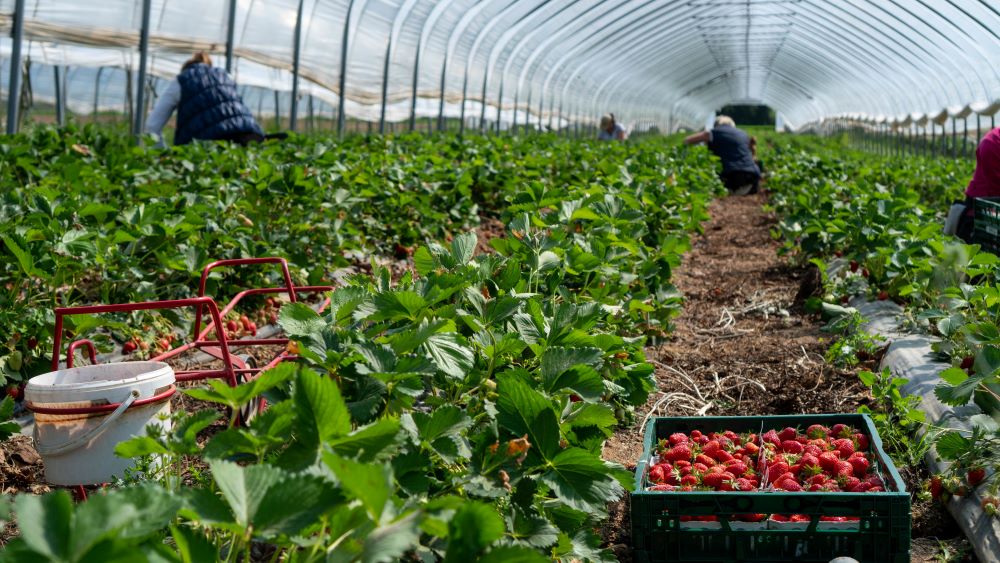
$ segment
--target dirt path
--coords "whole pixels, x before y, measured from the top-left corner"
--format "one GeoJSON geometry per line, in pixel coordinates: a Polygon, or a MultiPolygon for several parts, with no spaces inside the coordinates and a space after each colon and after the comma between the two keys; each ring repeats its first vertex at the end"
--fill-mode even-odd
{"type": "MultiPolygon", "coordinates": [[[[669,342],[647,349],[647,358],[655,363],[658,389],[637,413],[636,425],[619,431],[605,446],[604,457],[633,469],[642,452],[642,422],[646,416],[747,415],[853,412],[871,399],[853,371],[838,370],[822,360],[829,336],[820,331],[822,325],[794,304],[801,287],[819,283],[808,270],[793,268],[777,251],[780,245],[769,236],[775,218],[763,210],[766,195],[718,198],[710,207],[711,218],[704,235],[694,238],[693,247],[674,277],[677,286],[687,299],[669,342]]],[[[612,517],[603,531],[607,542],[622,561],[631,561],[627,499],[612,507],[612,517]]],[[[944,537],[955,537],[938,515],[934,528],[944,537]]],[[[914,540],[914,561],[930,560],[916,553],[929,551],[914,540]]]]}

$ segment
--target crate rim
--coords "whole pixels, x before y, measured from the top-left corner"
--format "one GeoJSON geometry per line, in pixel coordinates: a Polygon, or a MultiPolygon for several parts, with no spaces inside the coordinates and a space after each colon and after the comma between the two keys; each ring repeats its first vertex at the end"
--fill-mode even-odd
{"type": "Polygon", "coordinates": [[[891,459],[885,451],[880,437],[870,416],[864,413],[824,413],[822,414],[803,414],[740,416],[666,417],[655,417],[650,419],[643,434],[644,443],[642,455],[636,466],[632,495],[652,496],[659,495],[684,495],[694,498],[716,496],[723,493],[716,491],[646,491],[642,484],[652,453],[651,447],[655,445],[655,429],[658,421],[688,421],[697,420],[709,422],[742,421],[770,421],[814,419],[819,423],[828,420],[849,418],[860,419],[864,422],[869,438],[871,448],[885,460],[885,470],[889,473],[896,490],[871,493],[829,492],[747,491],[740,493],[746,495],[764,495],[775,498],[792,497],[800,497],[804,494],[821,496],[833,496],[843,500],[871,498],[876,495],[884,498],[890,496],[911,496],[891,459]]]}

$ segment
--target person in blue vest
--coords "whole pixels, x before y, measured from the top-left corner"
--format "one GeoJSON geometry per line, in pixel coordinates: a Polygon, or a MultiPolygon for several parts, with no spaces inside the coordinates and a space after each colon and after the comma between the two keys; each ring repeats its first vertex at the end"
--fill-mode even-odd
{"type": "Polygon", "coordinates": [[[713,129],[691,135],[684,140],[685,145],[705,143],[708,147],[722,162],[722,170],[720,177],[727,188],[733,195],[744,195],[757,193],[759,189],[761,173],[751,148],[751,139],[745,132],[737,128],[731,117],[721,115],[716,118],[713,129]]]}
{"type": "Polygon", "coordinates": [[[181,145],[189,143],[194,139],[231,141],[244,145],[265,140],[265,135],[239,94],[235,82],[224,69],[213,67],[208,53],[198,52],[183,65],[180,73],[157,100],[147,120],[145,131],[158,137],[157,146],[165,146],[162,136],[162,131],[176,108],[177,115],[174,144],[181,145]]]}

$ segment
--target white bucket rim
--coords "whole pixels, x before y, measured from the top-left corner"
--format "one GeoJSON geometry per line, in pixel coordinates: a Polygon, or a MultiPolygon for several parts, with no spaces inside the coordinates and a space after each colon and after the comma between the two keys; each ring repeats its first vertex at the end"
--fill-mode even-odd
{"type": "Polygon", "coordinates": [[[120,402],[134,389],[139,390],[141,399],[155,396],[156,391],[175,383],[175,376],[171,367],[163,362],[143,361],[101,364],[63,369],[39,375],[30,379],[25,388],[25,400],[32,404],[65,403],[103,401],[111,403],[120,402]],[[109,378],[95,378],[88,381],[60,382],[68,378],[76,379],[83,375],[94,375],[87,372],[107,373],[109,378]]]}

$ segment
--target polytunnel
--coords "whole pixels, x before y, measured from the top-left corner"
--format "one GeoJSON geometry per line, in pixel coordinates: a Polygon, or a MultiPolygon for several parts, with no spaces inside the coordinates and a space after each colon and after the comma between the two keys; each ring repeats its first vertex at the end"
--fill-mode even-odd
{"type": "MultiPolygon", "coordinates": [[[[1000,7],[987,0],[675,0],[653,1],[619,0],[298,0],[111,0],[91,4],[67,0],[2,0],[4,96],[12,87],[82,116],[122,110],[138,128],[148,106],[193,50],[207,50],[232,71],[248,104],[259,117],[286,118],[292,130],[307,116],[344,130],[349,120],[385,128],[444,127],[448,119],[476,129],[547,128],[593,123],[595,117],[612,110],[634,127],[668,130],[695,126],[727,102],[765,104],[778,110],[786,127],[797,128],[829,118],[859,117],[874,124],[880,116],[899,128],[909,115],[928,116],[932,123],[994,113],[1000,76],[997,66],[982,62],[1000,60],[1000,7]]],[[[907,121],[906,127],[926,126],[928,119],[907,121]]],[[[8,114],[14,115],[18,104],[8,103],[8,114]]]]}

